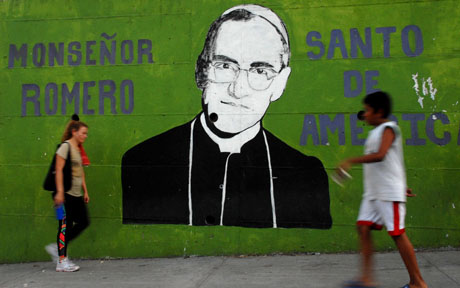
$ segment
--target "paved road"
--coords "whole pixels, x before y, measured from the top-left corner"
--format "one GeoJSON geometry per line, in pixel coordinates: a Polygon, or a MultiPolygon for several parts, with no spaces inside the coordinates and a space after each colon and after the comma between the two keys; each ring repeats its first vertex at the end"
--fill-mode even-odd
{"type": "MultiPolygon", "coordinates": [[[[68,273],[57,273],[52,262],[40,262],[20,264],[0,264],[0,287],[61,287],[178,287],[182,288],[233,287],[255,288],[280,287],[340,287],[343,282],[352,278],[358,272],[359,254],[318,254],[316,255],[284,255],[249,257],[202,257],[178,258],[100,260],[81,260],[75,261],[81,268],[80,272],[68,273]]],[[[429,286],[437,288],[444,287],[453,288],[460,287],[460,250],[434,251],[417,252],[418,261],[423,275],[429,286]]],[[[375,258],[377,279],[383,288],[400,287],[408,282],[408,277],[398,253],[378,253],[375,258]]]]}

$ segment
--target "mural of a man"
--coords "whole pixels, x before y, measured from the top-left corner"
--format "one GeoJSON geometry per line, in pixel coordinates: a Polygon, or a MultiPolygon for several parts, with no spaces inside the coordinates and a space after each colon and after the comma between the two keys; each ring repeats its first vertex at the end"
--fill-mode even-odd
{"type": "Polygon", "coordinates": [[[195,75],[198,88],[202,90],[202,111],[190,122],[153,137],[133,147],[124,154],[122,161],[123,223],[144,223],[239,226],[248,227],[281,227],[330,228],[332,223],[329,210],[328,180],[322,164],[317,158],[306,156],[286,144],[263,128],[262,119],[271,102],[278,100],[282,95],[291,71],[289,66],[290,52],[288,33],[282,20],[270,9],[255,5],[240,5],[225,11],[210,27],[203,50],[197,61],[195,75]]]}

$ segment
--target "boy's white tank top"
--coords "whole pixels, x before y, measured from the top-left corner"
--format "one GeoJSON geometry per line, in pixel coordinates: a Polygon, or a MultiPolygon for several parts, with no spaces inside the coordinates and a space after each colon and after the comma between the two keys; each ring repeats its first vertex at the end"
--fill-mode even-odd
{"type": "Polygon", "coordinates": [[[364,154],[377,153],[381,145],[384,130],[388,127],[394,131],[395,135],[395,139],[381,162],[367,163],[364,164],[364,197],[371,200],[376,199],[386,201],[391,201],[406,202],[406,178],[404,161],[402,143],[402,137],[400,129],[395,122],[391,121],[381,124],[370,131],[365,143],[365,147],[364,154]]]}

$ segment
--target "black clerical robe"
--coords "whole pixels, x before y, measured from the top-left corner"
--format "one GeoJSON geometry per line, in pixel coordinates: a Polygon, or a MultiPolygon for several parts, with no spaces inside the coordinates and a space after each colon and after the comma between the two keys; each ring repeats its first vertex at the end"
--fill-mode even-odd
{"type": "Polygon", "coordinates": [[[190,224],[190,212],[192,212],[192,225],[219,225],[222,217],[222,225],[252,227],[273,227],[274,220],[270,189],[270,172],[263,130],[266,135],[270,153],[273,181],[273,192],[277,227],[331,228],[332,223],[329,207],[328,179],[322,164],[317,158],[307,156],[292,148],[262,128],[254,138],[242,146],[240,153],[221,153],[218,145],[209,138],[197,117],[193,131],[193,151],[191,179],[189,184],[189,168],[191,122],[185,124],[153,137],[133,147],[124,154],[122,162],[123,212],[123,223],[190,224]],[[224,211],[222,214],[223,186],[227,159],[226,190],[224,202],[224,211]],[[191,184],[191,201],[188,191],[191,184]]]}

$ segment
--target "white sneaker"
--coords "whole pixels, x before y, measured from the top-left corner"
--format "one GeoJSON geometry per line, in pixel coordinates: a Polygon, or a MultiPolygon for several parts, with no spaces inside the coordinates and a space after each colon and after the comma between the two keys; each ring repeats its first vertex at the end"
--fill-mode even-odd
{"type": "Polygon", "coordinates": [[[77,265],[76,265],[73,263],[66,257],[61,260],[59,260],[56,267],[56,271],[59,272],[74,272],[79,270],[81,268],[77,265]]]}
{"type": "Polygon", "coordinates": [[[53,262],[56,263],[58,262],[59,258],[57,245],[56,243],[52,243],[45,246],[46,253],[47,252],[50,256],[53,262]]]}

